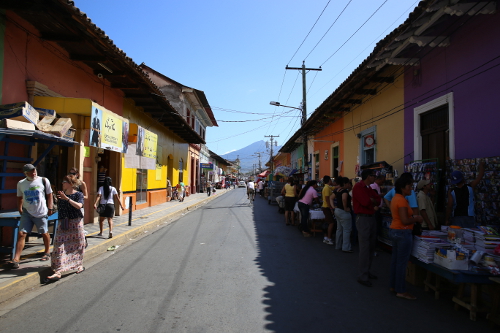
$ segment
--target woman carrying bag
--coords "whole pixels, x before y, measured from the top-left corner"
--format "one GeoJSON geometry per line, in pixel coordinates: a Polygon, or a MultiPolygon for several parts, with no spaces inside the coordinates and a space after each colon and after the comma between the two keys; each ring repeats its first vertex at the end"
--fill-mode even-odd
{"type": "Polygon", "coordinates": [[[54,272],[54,274],[46,278],[45,283],[55,282],[61,278],[61,273],[76,269],[78,274],[84,271],[83,262],[83,257],[85,250],[85,236],[83,226],[83,216],[81,210],[84,200],[84,195],[75,189],[80,185],[79,180],[73,175],[68,175],[63,178],[62,185],[63,191],[57,191],[59,218],[59,222],[55,239],[53,251],[51,254],[51,267],[54,272]]]}
{"type": "Polygon", "coordinates": [[[113,237],[112,229],[113,227],[113,218],[115,214],[114,198],[119,202],[122,209],[124,210],[125,208],[121,202],[116,189],[112,186],[112,181],[111,177],[106,177],[105,180],[104,185],[99,188],[97,197],[94,205],[94,209],[96,209],[99,215],[99,220],[100,232],[97,236],[102,236],[103,232],[103,227],[104,219],[107,218],[109,227],[109,238],[113,237]]]}

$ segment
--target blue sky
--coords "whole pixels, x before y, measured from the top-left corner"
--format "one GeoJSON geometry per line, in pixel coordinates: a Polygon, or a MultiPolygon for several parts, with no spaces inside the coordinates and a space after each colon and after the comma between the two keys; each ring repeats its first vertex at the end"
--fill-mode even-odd
{"type": "Polygon", "coordinates": [[[163,74],[185,85],[204,91],[220,126],[208,128],[206,140],[209,149],[220,155],[246,146],[256,141],[266,140],[265,135],[279,135],[278,144],[283,145],[300,126],[300,110],[271,106],[269,101],[278,101],[284,105],[299,107],[302,100],[302,79],[298,70],[285,70],[286,66],[301,67],[304,60],[307,68],[322,68],[322,71],[312,71],[307,74],[307,112],[312,113],[349,75],[373,50],[377,42],[405,21],[418,2],[414,0],[316,0],[312,1],[286,0],[194,0],[188,1],[76,0],[75,4],[129,56],[138,64],[143,62],[163,74]]]}

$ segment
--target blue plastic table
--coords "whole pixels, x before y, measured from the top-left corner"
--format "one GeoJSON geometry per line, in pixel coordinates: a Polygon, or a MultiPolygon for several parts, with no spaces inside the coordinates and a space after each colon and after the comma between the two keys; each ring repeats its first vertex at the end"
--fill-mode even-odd
{"type": "MultiPolygon", "coordinates": [[[[8,246],[0,246],[0,253],[11,253],[11,260],[14,257],[16,248],[20,222],[20,215],[18,211],[5,211],[0,213],[0,228],[9,227],[13,228],[12,242],[13,246],[12,247],[8,246]]],[[[58,214],[57,212],[48,217],[48,221],[49,226],[51,222],[54,221],[54,232],[52,236],[52,242],[55,237],[58,221],[58,214]]]]}

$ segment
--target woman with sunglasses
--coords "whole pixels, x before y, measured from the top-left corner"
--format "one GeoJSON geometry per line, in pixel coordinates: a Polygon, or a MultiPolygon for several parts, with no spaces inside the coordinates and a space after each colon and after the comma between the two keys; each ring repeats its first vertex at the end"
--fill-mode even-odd
{"type": "MultiPolygon", "coordinates": [[[[85,200],[89,199],[88,198],[88,188],[85,182],[82,180],[80,178],[79,170],[76,168],[74,167],[70,169],[69,174],[74,176],[79,180],[80,184],[76,190],[83,193],[84,199],[85,200]]],[[[84,216],[84,207],[82,207],[82,213],[84,216]]]]}
{"type": "Polygon", "coordinates": [[[83,205],[84,198],[83,193],[75,189],[80,185],[80,181],[73,175],[68,175],[63,178],[62,185],[63,190],[57,192],[59,217],[59,222],[55,239],[53,251],[51,254],[51,268],[55,272],[44,281],[47,283],[54,282],[60,279],[63,272],[73,270],[77,270],[77,274],[84,271],[83,262],[83,257],[85,250],[85,239],[81,209],[83,205]]]}

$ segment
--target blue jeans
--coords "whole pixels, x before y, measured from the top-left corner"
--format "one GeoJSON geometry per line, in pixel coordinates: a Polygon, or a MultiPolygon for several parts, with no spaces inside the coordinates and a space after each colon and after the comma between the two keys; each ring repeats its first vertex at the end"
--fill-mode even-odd
{"type": "Polygon", "coordinates": [[[335,216],[337,220],[336,241],[336,249],[341,249],[344,251],[351,251],[351,243],[350,239],[352,227],[352,223],[351,216],[350,212],[347,212],[337,207],[334,212],[335,212],[335,216]]]}
{"type": "Polygon", "coordinates": [[[406,276],[406,267],[411,254],[413,242],[412,229],[390,229],[389,234],[393,241],[390,276],[390,288],[394,288],[397,293],[406,293],[406,284],[405,280],[406,276]]]}
{"type": "Polygon", "coordinates": [[[298,202],[298,207],[300,211],[301,217],[301,223],[302,231],[305,232],[309,232],[308,223],[309,218],[309,214],[310,206],[301,202],[298,202]]]}

